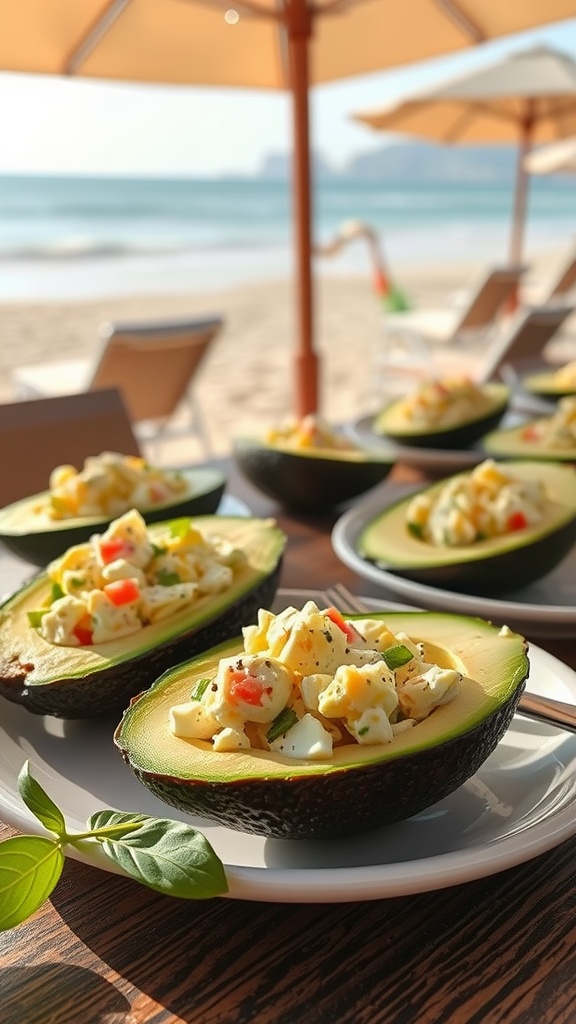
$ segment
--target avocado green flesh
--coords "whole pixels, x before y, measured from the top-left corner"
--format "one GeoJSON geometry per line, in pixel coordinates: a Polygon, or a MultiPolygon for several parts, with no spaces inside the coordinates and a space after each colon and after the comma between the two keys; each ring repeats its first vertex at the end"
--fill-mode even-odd
{"type": "MultiPolygon", "coordinates": [[[[465,546],[433,545],[412,535],[406,524],[406,513],[414,494],[392,505],[364,527],[357,541],[357,551],[363,557],[392,572],[420,582],[490,593],[516,589],[545,575],[567,555],[576,541],[576,475],[572,468],[551,463],[522,461],[507,464],[515,477],[541,480],[546,487],[547,499],[543,520],[534,526],[465,546]]],[[[419,493],[435,494],[446,484],[444,479],[419,493]]]]}
{"type": "Polygon", "coordinates": [[[333,507],[366,491],[386,478],[393,466],[393,459],[374,455],[360,450],[308,449],[296,451],[274,446],[251,438],[236,438],[233,447],[234,458],[243,475],[260,491],[286,507],[305,512],[316,512],[333,507]]]}
{"type": "Polygon", "coordinates": [[[556,370],[554,372],[534,374],[526,377],[522,380],[522,385],[525,390],[534,395],[547,399],[553,400],[572,395],[576,393],[576,386],[559,385],[555,379],[556,370]]]}
{"type": "MultiPolygon", "coordinates": [[[[40,609],[51,593],[47,575],[41,573],[0,607],[0,694],[34,712],[70,718],[89,717],[124,708],[131,696],[152,683],[159,674],[183,659],[207,649],[219,641],[235,635],[244,623],[252,620],[261,606],[272,601],[278,585],[286,537],[273,521],[234,517],[209,516],[195,518],[194,522],[204,535],[224,538],[245,552],[246,564],[236,569],[233,587],[220,594],[204,596],[190,608],[121,639],[89,647],[66,647],[49,644],[29,624],[27,612],[40,609]]],[[[162,527],[150,528],[152,537],[162,527]]]]}
{"type": "Polygon", "coordinates": [[[405,631],[414,641],[424,641],[430,657],[467,675],[457,696],[412,729],[398,735],[390,744],[371,746],[352,744],[335,748],[333,757],[327,761],[298,760],[263,751],[213,752],[209,743],[175,737],[168,728],[169,707],[188,700],[196,680],[214,674],[220,658],[232,656],[243,649],[240,641],[225,644],[164,674],[151,688],[134,699],[116,730],[114,741],[136,777],[160,799],[192,814],[199,814],[234,828],[263,835],[291,838],[324,838],[349,835],[411,816],[449,794],[474,774],[498,743],[510,722],[529,671],[526,643],[519,634],[505,633],[483,620],[438,613],[370,613],[371,618],[383,618],[393,632],[405,631]]]}
{"type": "Polygon", "coordinates": [[[427,428],[412,424],[403,414],[403,400],[392,402],[374,418],[373,429],[375,433],[386,436],[398,444],[420,447],[449,448],[466,448],[500,423],[508,407],[510,396],[509,387],[501,384],[486,384],[482,389],[489,400],[489,404],[480,415],[476,413],[458,423],[447,427],[427,428]]]}
{"type": "Polygon", "coordinates": [[[524,438],[525,431],[532,426],[536,427],[544,421],[540,418],[517,427],[494,431],[486,435],[482,440],[482,446],[487,455],[503,459],[516,459],[525,458],[535,460],[563,462],[576,462],[576,446],[572,448],[563,448],[547,446],[524,438]]]}
{"type": "MultiPolygon", "coordinates": [[[[42,492],[11,504],[0,511],[0,541],[13,553],[39,567],[43,567],[70,547],[88,540],[94,533],[103,532],[112,520],[110,516],[78,517],[66,520],[51,520],[35,511],[36,507],[48,505],[50,492],[42,492]]],[[[186,491],[169,501],[156,504],[152,508],[139,510],[147,524],[185,516],[207,515],[216,512],[225,489],[226,479],[220,471],[207,467],[199,467],[180,471],[187,483],[186,491]]]]}

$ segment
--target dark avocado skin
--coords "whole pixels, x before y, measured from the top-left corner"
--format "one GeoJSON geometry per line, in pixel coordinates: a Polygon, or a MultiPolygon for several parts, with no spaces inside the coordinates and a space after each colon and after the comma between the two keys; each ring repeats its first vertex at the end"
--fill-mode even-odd
{"type": "Polygon", "coordinates": [[[475,420],[447,430],[439,431],[432,431],[408,435],[385,429],[385,418],[382,419],[382,427],[374,432],[385,436],[399,445],[424,448],[444,449],[464,449],[478,441],[484,434],[498,426],[506,411],[507,406],[499,407],[480,419],[475,420]]]}
{"type": "Polygon", "coordinates": [[[246,438],[235,439],[232,453],[241,472],[257,489],[285,507],[301,513],[316,513],[332,508],[365,492],[385,479],[392,469],[393,460],[381,459],[368,456],[360,462],[344,458],[323,458],[319,456],[305,456],[246,438]]]}
{"type": "Polygon", "coordinates": [[[199,629],[193,629],[141,654],[137,653],[127,661],[111,666],[82,679],[64,679],[46,684],[26,686],[26,666],[13,663],[14,672],[10,675],[4,665],[4,674],[0,676],[0,695],[14,703],[23,705],[32,713],[70,719],[90,718],[122,711],[136,693],[149,686],[160,674],[178,663],[238,634],[245,623],[255,620],[259,608],[269,606],[273,601],[280,578],[282,563],[281,558],[272,573],[228,607],[216,618],[199,629]]]}
{"type": "MultiPolygon", "coordinates": [[[[38,567],[43,567],[64,553],[69,547],[86,542],[94,534],[106,528],[107,520],[101,522],[74,526],[63,524],[62,529],[18,535],[14,534],[3,534],[0,526],[0,539],[8,549],[23,559],[38,567]]],[[[224,478],[214,489],[202,494],[190,496],[169,506],[165,504],[155,509],[141,512],[147,524],[185,516],[198,516],[216,512],[224,492],[226,484],[224,478]]]]}
{"type": "Polygon", "coordinates": [[[471,590],[478,594],[495,595],[507,591],[514,591],[539,579],[556,567],[561,560],[569,554],[576,541],[576,519],[552,534],[532,542],[528,548],[519,548],[493,555],[487,552],[484,558],[473,561],[462,561],[433,566],[411,567],[400,567],[382,564],[382,568],[397,575],[426,584],[441,586],[451,590],[467,593],[471,590]]]}
{"type": "MultiPolygon", "coordinates": [[[[134,774],[149,790],[166,803],[194,815],[201,815],[235,830],[284,839],[332,839],[360,833],[410,817],[443,799],[462,785],[478,770],[494,749],[510,724],[524,687],[523,682],[504,705],[469,732],[429,749],[398,758],[385,764],[371,764],[339,772],[292,779],[257,780],[247,779],[232,783],[178,782],[130,767],[134,774]],[[232,798],[235,815],[232,821],[230,811],[232,798]]],[[[121,751],[129,765],[129,757],[121,751]]]]}

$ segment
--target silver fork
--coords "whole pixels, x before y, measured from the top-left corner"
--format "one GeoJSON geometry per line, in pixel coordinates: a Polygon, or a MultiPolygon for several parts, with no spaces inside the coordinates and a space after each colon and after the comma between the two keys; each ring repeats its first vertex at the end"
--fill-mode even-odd
{"type": "MultiPolygon", "coordinates": [[[[517,710],[524,715],[531,718],[576,733],[576,705],[539,695],[525,690],[520,699],[517,710]]],[[[369,613],[370,609],[365,603],[342,584],[337,583],[322,592],[324,600],[328,606],[333,606],[342,613],[361,614],[369,613]]]]}

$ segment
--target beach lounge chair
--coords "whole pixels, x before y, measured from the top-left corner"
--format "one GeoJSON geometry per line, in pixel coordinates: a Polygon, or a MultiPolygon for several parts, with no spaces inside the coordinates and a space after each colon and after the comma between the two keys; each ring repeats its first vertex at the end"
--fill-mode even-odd
{"type": "Polygon", "coordinates": [[[479,362],[474,377],[479,382],[486,382],[491,380],[504,379],[513,386],[518,385],[524,375],[538,368],[550,366],[545,357],[545,348],[570,315],[576,310],[576,306],[568,304],[559,304],[528,307],[518,311],[510,321],[507,328],[498,338],[494,339],[479,362]]]}
{"type": "Polygon", "coordinates": [[[521,304],[534,304],[541,305],[566,301],[576,287],[576,248],[570,253],[569,257],[559,269],[555,270],[551,278],[545,283],[543,288],[530,286],[521,290],[521,304]]]}
{"type": "Polygon", "coordinates": [[[120,390],[134,428],[142,443],[155,442],[178,435],[196,434],[205,453],[209,452],[209,443],[195,398],[193,387],[196,375],[212,343],[223,326],[223,318],[215,316],[209,318],[160,322],[104,323],[99,332],[100,345],[94,360],[64,361],[26,366],[14,371],[12,378],[15,394],[19,399],[85,392],[98,388],[115,387],[120,390]],[[170,426],[180,405],[185,406],[185,419],[176,429],[170,426]]]}
{"type": "Polygon", "coordinates": [[[50,473],[57,465],[70,464],[81,470],[86,457],[108,450],[128,455],[140,455],[141,451],[119,391],[115,389],[102,389],[83,394],[36,399],[0,404],[0,449],[4,454],[0,479],[0,507],[48,488],[50,473]]]}
{"type": "Polygon", "coordinates": [[[416,384],[420,379],[441,373],[439,365],[447,360],[458,370],[463,359],[466,366],[481,353],[480,344],[488,343],[502,326],[507,306],[516,296],[520,279],[525,268],[506,266],[485,271],[457,305],[436,309],[424,309],[384,315],[382,335],[375,350],[373,382],[379,402],[386,395],[416,384]]]}

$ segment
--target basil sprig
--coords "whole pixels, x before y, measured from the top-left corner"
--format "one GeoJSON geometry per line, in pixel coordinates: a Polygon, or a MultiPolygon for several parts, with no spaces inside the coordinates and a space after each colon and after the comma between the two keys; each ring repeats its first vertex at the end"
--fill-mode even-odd
{"type": "Polygon", "coordinates": [[[30,917],[48,898],[58,883],[64,864],[64,847],[100,848],[127,876],[160,893],[187,899],[204,899],[224,894],[228,888],[223,865],[204,836],[191,826],[174,820],[104,809],[93,814],[87,822],[87,831],[68,834],[63,813],[33,777],[27,760],[17,777],[21,799],[52,836],[18,835],[0,842],[0,931],[12,928],[30,917]]]}

